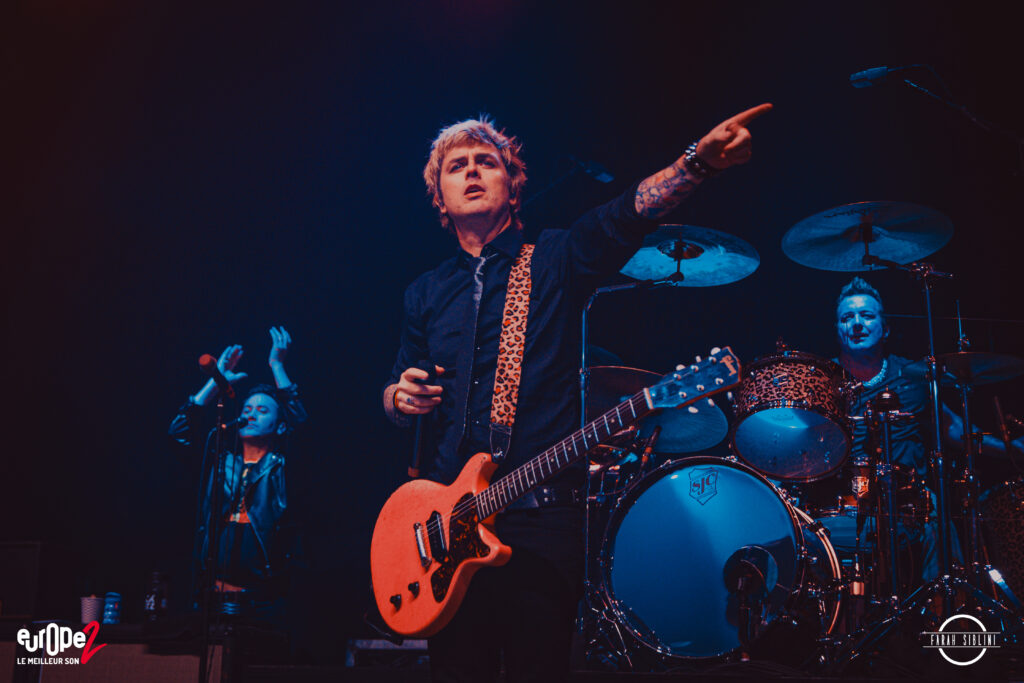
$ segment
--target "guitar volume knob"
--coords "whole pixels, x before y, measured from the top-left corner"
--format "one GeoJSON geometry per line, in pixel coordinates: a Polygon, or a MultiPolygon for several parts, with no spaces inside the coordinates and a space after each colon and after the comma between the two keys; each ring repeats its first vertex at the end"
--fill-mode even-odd
{"type": "Polygon", "coordinates": [[[418,596],[420,587],[418,582],[413,582],[408,585],[408,588],[413,597],[418,596]]]}
{"type": "Polygon", "coordinates": [[[400,609],[402,599],[400,594],[395,594],[390,597],[390,602],[396,609],[400,609]]]}

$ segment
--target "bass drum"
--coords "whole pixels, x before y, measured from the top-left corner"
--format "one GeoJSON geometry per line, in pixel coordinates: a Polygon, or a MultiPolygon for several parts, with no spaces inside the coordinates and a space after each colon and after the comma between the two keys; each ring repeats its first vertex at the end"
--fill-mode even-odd
{"type": "Polygon", "coordinates": [[[720,657],[742,650],[751,655],[781,661],[789,651],[801,660],[813,650],[816,639],[833,631],[838,617],[840,564],[824,530],[810,531],[811,518],[789,504],[770,482],[747,466],[720,458],[703,456],[667,463],[636,483],[620,501],[608,524],[600,558],[604,596],[616,619],[635,639],[661,656],[690,659],[720,657]],[[745,572],[759,599],[751,609],[742,609],[737,580],[745,572]]]}

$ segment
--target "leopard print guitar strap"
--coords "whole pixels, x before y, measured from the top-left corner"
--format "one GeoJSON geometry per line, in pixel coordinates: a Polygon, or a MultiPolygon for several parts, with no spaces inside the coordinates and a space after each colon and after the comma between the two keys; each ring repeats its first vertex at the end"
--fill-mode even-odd
{"type": "Polygon", "coordinates": [[[510,272],[502,321],[490,419],[490,443],[493,459],[499,463],[508,453],[517,404],[525,342],[531,287],[531,261],[535,244],[523,244],[510,272]]]}

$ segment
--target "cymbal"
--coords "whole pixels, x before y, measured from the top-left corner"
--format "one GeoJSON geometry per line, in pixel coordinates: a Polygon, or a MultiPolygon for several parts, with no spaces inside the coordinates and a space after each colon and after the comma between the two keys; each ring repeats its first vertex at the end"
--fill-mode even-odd
{"type": "MultiPolygon", "coordinates": [[[[1001,382],[1024,374],[1024,359],[1012,355],[983,352],[955,352],[937,355],[936,359],[941,370],[940,377],[940,385],[947,387],[962,384],[976,386],[1001,382]]],[[[926,381],[928,366],[926,360],[920,360],[902,368],[901,375],[915,380],[926,381]]]]}
{"type": "MultiPolygon", "coordinates": [[[[666,410],[642,419],[639,424],[640,437],[649,437],[656,425],[662,429],[654,448],[657,453],[679,454],[702,451],[718,444],[724,439],[728,431],[727,419],[719,407],[704,400],[693,405],[697,412],[690,412],[689,408],[666,410]]],[[[654,384],[662,378],[658,373],[628,367],[612,366],[597,366],[589,368],[586,420],[593,420],[643,389],[654,384]]]]}
{"type": "Polygon", "coordinates": [[[639,280],[670,281],[674,285],[686,287],[705,287],[731,283],[745,278],[758,268],[760,261],[758,254],[750,244],[740,238],[712,229],[694,226],[678,225],[663,225],[645,238],[642,246],[621,270],[624,275],[639,280]]]}
{"type": "Polygon", "coordinates": [[[945,215],[928,207],[903,202],[873,201],[848,204],[823,211],[802,220],[788,230],[782,240],[782,249],[789,258],[803,265],[820,270],[847,272],[867,271],[882,267],[863,264],[866,237],[868,252],[873,256],[905,265],[933,253],[949,242],[953,233],[953,225],[945,215]]]}
{"type": "Polygon", "coordinates": [[[622,365],[622,360],[615,354],[609,350],[593,344],[587,344],[587,362],[588,366],[601,366],[622,365]]]}

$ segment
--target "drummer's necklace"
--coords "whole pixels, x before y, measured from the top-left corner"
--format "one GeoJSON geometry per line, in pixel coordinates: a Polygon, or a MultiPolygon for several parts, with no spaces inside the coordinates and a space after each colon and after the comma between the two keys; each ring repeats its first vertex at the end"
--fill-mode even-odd
{"type": "Polygon", "coordinates": [[[862,387],[870,388],[879,384],[885,376],[887,369],[887,358],[884,358],[880,371],[872,378],[862,382],[862,387]]]}

